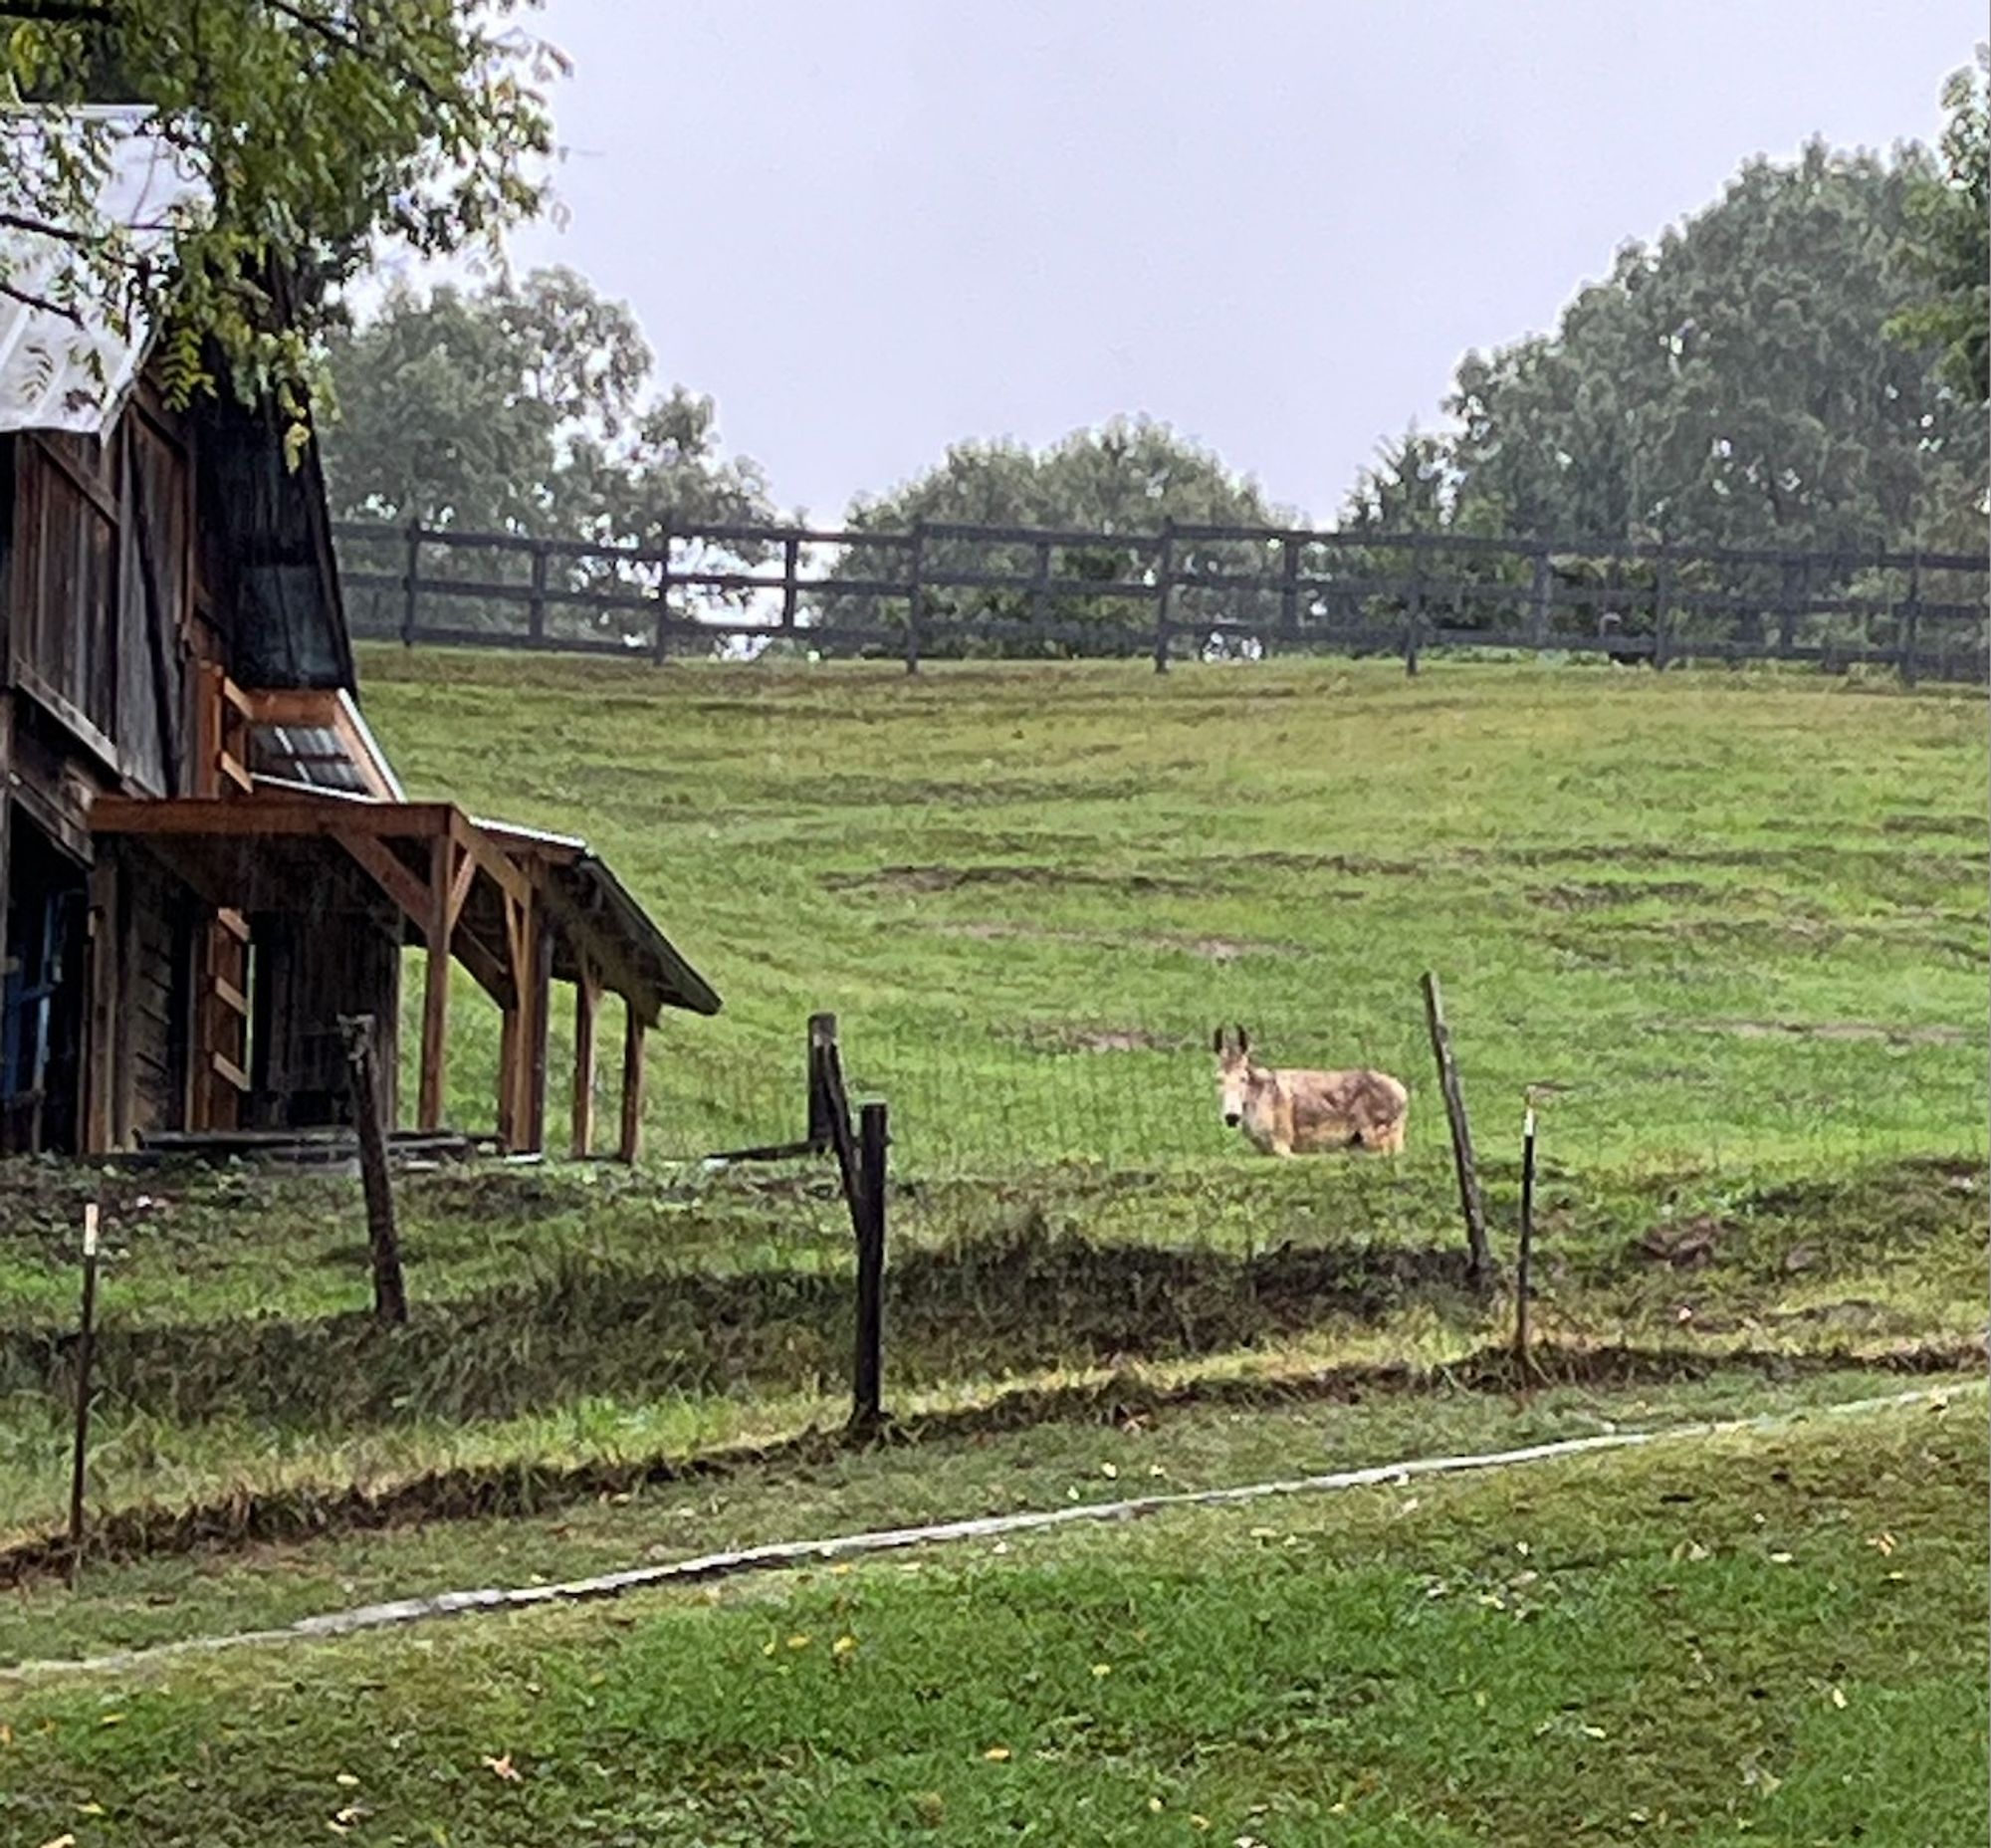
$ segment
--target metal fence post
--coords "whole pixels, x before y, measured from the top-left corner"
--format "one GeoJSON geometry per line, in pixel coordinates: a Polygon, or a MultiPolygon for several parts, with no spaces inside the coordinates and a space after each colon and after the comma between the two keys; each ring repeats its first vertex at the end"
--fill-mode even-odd
{"type": "Polygon", "coordinates": [[[411,647],[415,639],[418,609],[419,557],[422,540],[422,528],[419,519],[410,519],[405,530],[406,549],[403,583],[403,608],[400,638],[404,647],[411,647]]]}
{"type": "Polygon", "coordinates": [[[911,536],[908,575],[907,614],[904,652],[905,670],[909,675],[918,673],[920,665],[920,635],[922,615],[925,534],[923,521],[915,521],[911,536]]]}
{"type": "Polygon", "coordinates": [[[671,580],[670,559],[672,543],[672,523],[667,517],[659,526],[658,551],[659,577],[652,652],[653,660],[660,664],[666,661],[668,650],[670,610],[669,599],[671,580]]]}

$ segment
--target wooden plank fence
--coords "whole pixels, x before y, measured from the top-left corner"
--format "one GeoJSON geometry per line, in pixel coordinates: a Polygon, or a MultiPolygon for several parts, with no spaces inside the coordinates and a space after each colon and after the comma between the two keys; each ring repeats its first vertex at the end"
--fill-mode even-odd
{"type": "Polygon", "coordinates": [[[506,533],[343,523],[334,528],[353,632],[420,645],[546,650],[657,659],[728,652],[889,658],[915,673],[923,662],[954,657],[1119,655],[1167,670],[1176,661],[1317,651],[1399,655],[1410,672],[1433,650],[1606,656],[1627,663],[1781,661],[1836,671],[1862,664],[1895,669],[1904,681],[1986,679],[1990,573],[1984,556],[1891,551],[1799,553],[1648,544],[1590,545],[1467,535],[1266,530],[1168,524],[1149,534],[922,523],[906,531],[814,530],[787,525],[704,526],[661,520],[649,545],[602,545],[506,533]]]}

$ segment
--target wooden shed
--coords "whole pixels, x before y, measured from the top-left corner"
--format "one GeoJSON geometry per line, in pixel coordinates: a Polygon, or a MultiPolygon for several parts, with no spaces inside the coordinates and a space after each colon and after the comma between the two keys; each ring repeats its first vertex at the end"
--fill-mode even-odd
{"type": "MultiPolygon", "coordinates": [[[[495,1121],[507,1149],[544,1147],[552,984],[575,988],[574,1145],[592,1149],[596,1013],[603,993],[624,1003],[622,1154],[636,1154],[645,1033],[667,1008],[716,1013],[720,1000],[584,841],[471,817],[449,802],[409,802],[361,716],[315,445],[293,465],[276,415],[221,389],[176,412],[155,387],[142,329],[87,335],[55,313],[0,295],[0,911],[4,916],[4,995],[0,995],[0,1151],[112,1151],[160,1132],[311,1128],[349,1120],[338,1018],[374,1018],[386,1120],[399,1120],[396,1036],[404,948],[423,946],[427,959],[413,1125],[444,1126],[453,963],[465,968],[504,1015],[495,1121]]],[[[60,257],[45,243],[7,254],[16,276],[60,257]]],[[[133,199],[158,190],[150,168],[119,174],[133,199]]],[[[137,143],[125,165],[170,157],[137,143]]]]}

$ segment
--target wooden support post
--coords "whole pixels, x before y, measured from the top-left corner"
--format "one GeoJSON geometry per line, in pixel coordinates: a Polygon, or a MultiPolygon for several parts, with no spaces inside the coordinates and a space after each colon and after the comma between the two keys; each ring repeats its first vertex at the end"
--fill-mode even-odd
{"type": "Polygon", "coordinates": [[[594,1095],[596,1076],[596,1027],[601,989],[597,975],[583,958],[575,981],[574,1053],[571,1135],[571,1153],[576,1160],[584,1160],[591,1154],[594,1135],[594,1095]]]}
{"type": "Polygon", "coordinates": [[[1035,543],[1032,581],[1029,591],[1032,630],[1040,637],[1047,624],[1049,613],[1048,587],[1050,578],[1051,547],[1050,542],[1041,540],[1035,543]]]}
{"type": "Polygon", "coordinates": [[[112,858],[101,843],[98,858],[89,875],[88,934],[89,976],[89,1027],[86,1062],[84,1152],[93,1156],[108,1153],[118,1146],[127,1112],[119,1109],[122,1089],[131,1079],[132,1061],[122,1056],[123,1017],[119,1004],[119,969],[136,965],[124,961],[117,875],[112,858]]]}
{"type": "Polygon", "coordinates": [[[1671,651],[1670,612],[1672,577],[1672,561],[1669,547],[1661,542],[1656,566],[1655,600],[1655,619],[1652,660],[1656,670],[1662,672],[1668,663],[1671,651]]]}
{"type": "Polygon", "coordinates": [[[783,632],[791,634],[795,630],[798,596],[799,537],[790,533],[783,541],[782,595],[780,626],[783,632]]]}
{"type": "Polygon", "coordinates": [[[837,1045],[837,1019],[834,1014],[820,1013],[809,1017],[807,1029],[807,1074],[806,1139],[811,1152],[827,1152],[832,1146],[830,1119],[831,1104],[828,1083],[828,1055],[837,1045]]]}
{"type": "Polygon", "coordinates": [[[544,642],[546,629],[548,576],[549,572],[549,547],[545,541],[535,542],[531,557],[531,597],[529,607],[529,638],[536,646],[544,642]]]}
{"type": "Polygon", "coordinates": [[[88,1438],[99,1257],[99,1206],[93,1202],[84,1206],[83,1278],[77,1356],[76,1403],[68,1533],[70,1585],[74,1588],[80,1577],[84,1547],[88,1438]]]}
{"type": "Polygon", "coordinates": [[[405,536],[406,546],[403,584],[403,607],[400,636],[404,647],[411,647],[415,639],[418,615],[418,594],[420,552],[422,541],[422,529],[419,519],[411,519],[406,527],[405,536]]]}
{"type": "Polygon", "coordinates": [[[1419,672],[1422,637],[1425,584],[1424,545],[1422,536],[1413,536],[1411,543],[1411,576],[1405,637],[1405,664],[1408,677],[1415,677],[1419,672]]]}
{"type": "Polygon", "coordinates": [[[619,1160],[633,1165],[639,1158],[644,1098],[644,1047],[645,1026],[634,1005],[625,999],[625,1029],[620,1105],[619,1160]]]}
{"type": "Polygon", "coordinates": [[[1898,616],[1898,672],[1903,685],[1912,689],[1917,683],[1920,605],[1920,567],[1918,557],[1911,566],[1907,596],[1898,616]]]}
{"type": "Polygon", "coordinates": [[[343,1042],[365,1204],[375,1317],[394,1326],[407,1323],[408,1311],[386,1148],[379,1106],[379,1083],[374,1046],[375,1023],[372,1016],[340,1017],[338,1024],[343,1042]]]}
{"type": "Polygon", "coordinates": [[[1171,634],[1170,621],[1175,563],[1175,541],[1173,520],[1164,520],[1157,561],[1154,654],[1155,673],[1166,673],[1169,669],[1171,634]]]}
{"type": "Polygon", "coordinates": [[[446,834],[432,841],[424,933],[427,949],[416,1127],[426,1133],[440,1129],[446,1102],[447,1048],[453,926],[452,907],[456,848],[446,834]]]}
{"type": "Polygon", "coordinates": [[[1483,1288],[1490,1273],[1483,1204],[1463,1097],[1455,1066],[1438,979],[1433,972],[1426,972],[1422,979],[1430,1037],[1448,1119],[1461,1212],[1467,1240],[1470,1281],[1483,1288]]]}
{"type": "Polygon", "coordinates": [[[905,670],[909,675],[918,673],[920,664],[925,537],[923,523],[916,521],[913,528],[909,555],[907,620],[904,651],[905,670]]]}
{"type": "Polygon", "coordinates": [[[1532,644],[1539,649],[1547,647],[1550,633],[1550,615],[1553,583],[1548,547],[1544,544],[1534,548],[1532,559],[1532,578],[1530,599],[1529,634],[1532,644]]]}
{"type": "Polygon", "coordinates": [[[1529,1105],[1524,1116],[1523,1159],[1515,1307],[1514,1354],[1517,1371],[1524,1384],[1533,1371],[1530,1325],[1531,1262],[1534,1187],[1536,1168],[1536,1119],[1534,1109],[1529,1105]]]}
{"type": "Polygon", "coordinates": [[[875,1435],[882,1423],[882,1323],[886,1228],[888,1113],[884,1102],[866,1102],[860,1111],[856,1306],[851,1433],[861,1436],[875,1435]]]}
{"type": "Polygon", "coordinates": [[[654,661],[660,664],[667,659],[669,636],[672,529],[668,520],[660,526],[658,546],[659,578],[652,653],[654,661]]]}
{"type": "Polygon", "coordinates": [[[1287,532],[1280,536],[1281,560],[1280,627],[1288,642],[1296,640],[1298,632],[1298,576],[1301,553],[1306,542],[1304,535],[1287,532]]]}
{"type": "Polygon", "coordinates": [[[526,970],[531,999],[527,1038],[523,1048],[522,1079],[526,1094],[520,1146],[525,1152],[538,1153],[545,1151],[549,1068],[549,1044],[552,986],[553,933],[537,895],[528,909],[526,970]]]}

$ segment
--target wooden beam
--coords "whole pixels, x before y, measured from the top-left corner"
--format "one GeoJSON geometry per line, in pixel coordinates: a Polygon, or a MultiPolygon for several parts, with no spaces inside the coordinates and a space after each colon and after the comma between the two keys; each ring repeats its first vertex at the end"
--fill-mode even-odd
{"type": "Polygon", "coordinates": [[[546,906],[573,947],[577,958],[587,960],[594,968],[605,986],[626,1001],[635,1003],[649,1024],[656,1023],[664,1001],[659,983],[644,973],[626,952],[624,941],[604,921],[593,916],[549,876],[543,888],[546,906]]]}
{"type": "Polygon", "coordinates": [[[450,808],[450,831],[456,842],[472,855],[479,865],[510,898],[523,905],[531,902],[537,883],[521,863],[459,811],[450,808]]]}
{"type": "Polygon", "coordinates": [[[625,1030],[620,1109],[619,1160],[633,1165],[639,1158],[644,1097],[644,1052],[645,1023],[640,1013],[625,1000],[625,1030]]]}
{"type": "Polygon", "coordinates": [[[244,837],[320,837],[365,834],[391,838],[430,839],[449,832],[461,813],[449,803],[386,803],[277,794],[264,790],[252,801],[189,798],[164,800],[104,794],[93,799],[89,815],[92,832],[112,834],[244,837]]]}
{"type": "MultiPolygon", "coordinates": [[[[407,918],[424,932],[424,941],[435,947],[428,935],[435,916],[432,890],[378,837],[364,834],[339,836],[339,843],[407,918]]],[[[442,941],[446,951],[448,936],[446,929],[442,941]]],[[[447,841],[436,841],[432,846],[447,846],[447,841]]]]}
{"type": "Polygon", "coordinates": [[[594,1091],[596,1076],[596,1029],[601,989],[591,967],[583,959],[574,988],[575,1003],[571,1137],[571,1153],[575,1159],[586,1159],[592,1151],[595,1117],[594,1091]]]}
{"type": "Polygon", "coordinates": [[[417,1128],[431,1132],[440,1129],[445,1105],[452,925],[449,906],[454,884],[454,845],[445,833],[432,840],[424,931],[427,951],[419,1076],[417,1128]]]}

